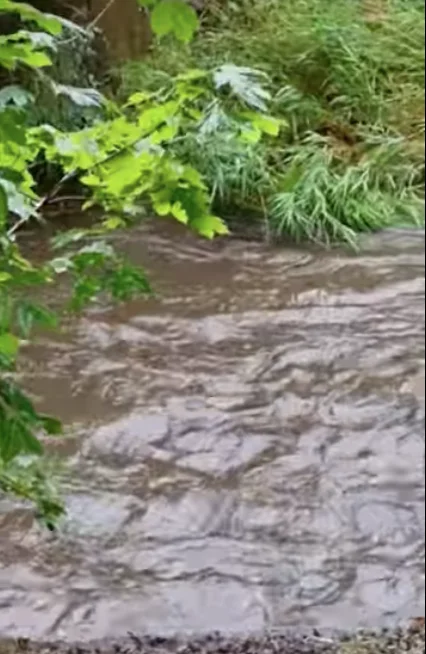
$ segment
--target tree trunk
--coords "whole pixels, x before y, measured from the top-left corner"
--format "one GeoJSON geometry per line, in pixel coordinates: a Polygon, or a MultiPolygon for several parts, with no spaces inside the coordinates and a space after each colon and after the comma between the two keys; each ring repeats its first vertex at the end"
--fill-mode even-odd
{"type": "MultiPolygon", "coordinates": [[[[152,35],[148,16],[139,6],[136,0],[32,0],[32,4],[39,10],[59,14],[82,25],[87,25],[93,23],[103,32],[112,60],[122,60],[138,58],[148,50],[152,40],[152,35]]],[[[7,33],[17,28],[18,22],[15,16],[2,16],[0,23],[0,33],[7,33]]]]}
{"type": "Polygon", "coordinates": [[[149,48],[152,38],[148,15],[138,6],[137,0],[89,0],[90,21],[96,21],[96,26],[103,30],[112,58],[118,60],[134,59],[143,55],[149,48]]]}

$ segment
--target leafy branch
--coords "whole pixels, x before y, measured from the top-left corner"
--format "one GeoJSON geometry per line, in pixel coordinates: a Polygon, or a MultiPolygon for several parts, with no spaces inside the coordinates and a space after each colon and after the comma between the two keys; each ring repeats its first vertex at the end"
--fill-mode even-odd
{"type": "MultiPolygon", "coordinates": [[[[278,134],[281,125],[266,113],[270,97],[264,85],[268,81],[257,71],[228,65],[214,71],[193,70],[177,77],[170,86],[155,93],[137,92],[121,107],[103,98],[93,89],[77,89],[54,82],[45,71],[53,64],[50,53],[55,47],[65,21],[39,11],[32,6],[11,0],[0,0],[0,13],[16,13],[29,28],[0,38],[0,66],[6,70],[29,69],[57,95],[65,95],[80,106],[90,106],[99,109],[97,120],[82,130],[62,131],[49,124],[31,127],[28,122],[28,109],[33,101],[32,96],[20,87],[9,87],[0,91],[0,489],[34,503],[41,518],[52,529],[64,509],[38,462],[43,461],[43,435],[58,436],[63,430],[57,419],[39,413],[31,400],[13,379],[22,339],[32,338],[34,328],[57,329],[62,314],[29,299],[41,287],[52,284],[64,274],[70,280],[71,292],[63,311],[79,311],[105,294],[117,302],[138,295],[152,292],[143,270],[135,267],[112,248],[106,240],[111,231],[122,228],[149,212],[181,222],[200,235],[208,238],[229,233],[226,224],[211,211],[212,192],[199,172],[179,157],[179,147],[190,139],[201,141],[215,129],[214,115],[221,117],[241,146],[278,134]],[[52,240],[52,258],[39,265],[33,264],[22,255],[18,242],[20,230],[32,219],[40,220],[48,204],[55,200],[70,180],[78,182],[86,199],[83,209],[96,208],[102,217],[92,229],[66,231],[52,240]],[[40,195],[34,171],[40,161],[61,171],[51,189],[40,195]],[[22,457],[30,456],[33,464],[25,465],[22,457]]],[[[195,11],[182,0],[148,0],[139,3],[149,10],[154,31],[160,37],[170,34],[187,43],[192,38],[199,24],[195,11]]]]}

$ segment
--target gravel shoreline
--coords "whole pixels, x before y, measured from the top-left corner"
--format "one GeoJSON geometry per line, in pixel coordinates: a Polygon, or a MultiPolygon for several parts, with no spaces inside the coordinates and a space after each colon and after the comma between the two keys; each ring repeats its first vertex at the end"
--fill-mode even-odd
{"type": "Polygon", "coordinates": [[[391,631],[386,630],[378,632],[364,632],[332,638],[320,635],[298,636],[289,633],[239,637],[229,637],[219,634],[212,634],[201,637],[175,638],[169,639],[160,637],[138,636],[132,635],[127,639],[97,641],[86,643],[68,643],[62,642],[38,643],[23,639],[0,639],[0,654],[222,654],[405,654],[425,654],[425,633],[424,620],[416,620],[406,629],[399,628],[391,631]]]}

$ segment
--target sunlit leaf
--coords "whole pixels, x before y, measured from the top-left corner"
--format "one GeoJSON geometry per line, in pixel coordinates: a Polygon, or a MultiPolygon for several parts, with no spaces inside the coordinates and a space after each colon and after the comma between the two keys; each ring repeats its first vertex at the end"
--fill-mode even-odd
{"type": "Polygon", "coordinates": [[[151,15],[151,25],[154,32],[161,37],[170,34],[174,34],[177,39],[187,44],[193,38],[194,34],[198,27],[198,19],[195,10],[183,0],[160,0],[155,6],[151,15]]]}
{"type": "Polygon", "coordinates": [[[211,215],[207,215],[205,216],[201,216],[191,221],[191,227],[199,234],[211,240],[215,236],[224,236],[229,234],[229,230],[223,220],[215,216],[211,215]]]}
{"type": "Polygon", "coordinates": [[[10,273],[4,272],[0,272],[0,284],[5,283],[11,280],[12,279],[12,275],[10,273]]]}
{"type": "Polygon", "coordinates": [[[37,52],[33,51],[35,52],[29,53],[27,57],[22,59],[22,62],[31,67],[39,68],[48,67],[52,65],[52,61],[49,56],[42,52],[37,52]]]}
{"type": "Polygon", "coordinates": [[[182,172],[182,178],[188,181],[192,186],[201,190],[206,190],[206,185],[202,178],[200,174],[196,169],[191,166],[185,166],[182,172]]]}
{"type": "Polygon", "coordinates": [[[120,228],[125,227],[125,222],[122,218],[114,216],[111,216],[102,222],[103,227],[108,230],[115,230],[120,228]]]}
{"type": "Polygon", "coordinates": [[[133,94],[129,97],[127,102],[127,106],[139,106],[145,103],[149,100],[151,99],[151,94],[147,92],[143,91],[140,91],[133,94]]]}
{"type": "Polygon", "coordinates": [[[198,69],[189,69],[177,75],[176,80],[179,81],[196,81],[204,79],[208,76],[208,72],[206,70],[198,69]]]}
{"type": "Polygon", "coordinates": [[[0,355],[2,355],[9,360],[13,360],[16,356],[18,352],[20,343],[18,338],[14,335],[8,332],[0,334],[0,355]]]}
{"type": "Polygon", "coordinates": [[[179,104],[175,101],[171,101],[161,105],[152,107],[143,111],[140,116],[138,122],[139,127],[143,129],[146,134],[153,131],[173,117],[179,109],[179,104]]]}
{"type": "Polygon", "coordinates": [[[252,125],[248,125],[242,128],[239,136],[240,140],[247,143],[254,144],[258,143],[261,139],[262,135],[261,131],[252,125]]]}
{"type": "Polygon", "coordinates": [[[0,60],[1,64],[4,68],[11,69],[15,68],[17,64],[23,64],[30,67],[36,68],[40,68],[52,65],[52,62],[46,53],[36,49],[30,40],[19,42],[13,42],[13,37],[0,36],[0,60]]]}
{"type": "Polygon", "coordinates": [[[178,132],[178,124],[169,124],[162,127],[153,133],[149,138],[150,142],[153,144],[160,144],[169,141],[175,137],[178,132]]]}
{"type": "Polygon", "coordinates": [[[159,216],[165,216],[170,214],[172,206],[169,202],[156,202],[158,203],[154,203],[153,207],[156,212],[159,216]]]}
{"type": "Polygon", "coordinates": [[[124,194],[126,190],[138,181],[141,175],[141,169],[135,156],[129,153],[130,154],[124,154],[119,158],[114,159],[110,164],[108,174],[105,178],[105,184],[107,187],[108,192],[119,196],[124,194]]]}
{"type": "Polygon", "coordinates": [[[95,187],[101,184],[101,180],[100,177],[92,173],[90,173],[90,174],[82,176],[79,180],[87,186],[91,186],[95,187]]]}
{"type": "Polygon", "coordinates": [[[279,135],[280,129],[283,125],[283,121],[269,115],[257,112],[245,112],[242,114],[242,118],[248,121],[257,129],[266,134],[275,137],[279,135]]]}
{"type": "Polygon", "coordinates": [[[186,224],[188,223],[188,216],[186,212],[182,206],[180,202],[175,202],[171,207],[170,211],[172,216],[181,223],[186,224]]]}

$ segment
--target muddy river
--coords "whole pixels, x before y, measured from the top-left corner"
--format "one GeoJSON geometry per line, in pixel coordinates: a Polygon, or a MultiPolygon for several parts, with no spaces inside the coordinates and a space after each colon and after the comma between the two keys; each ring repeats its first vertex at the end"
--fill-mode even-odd
{"type": "Polygon", "coordinates": [[[42,408],[62,416],[71,437],[56,447],[62,461],[68,516],[58,536],[45,533],[33,522],[30,512],[3,499],[0,505],[0,630],[2,634],[83,639],[138,632],[253,631],[297,625],[327,627],[385,626],[424,612],[424,232],[393,232],[370,239],[359,256],[283,248],[236,241],[201,243],[187,236],[144,229],[118,239],[135,262],[146,263],[159,295],[154,299],[133,301],[122,307],[93,309],[57,337],[44,337],[25,354],[22,377],[42,408]]]}

